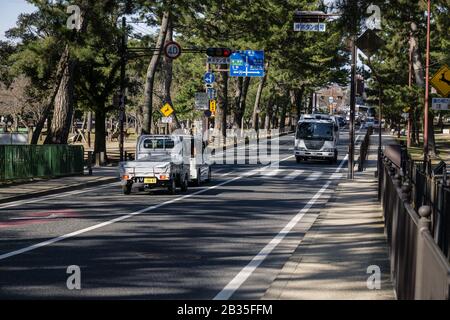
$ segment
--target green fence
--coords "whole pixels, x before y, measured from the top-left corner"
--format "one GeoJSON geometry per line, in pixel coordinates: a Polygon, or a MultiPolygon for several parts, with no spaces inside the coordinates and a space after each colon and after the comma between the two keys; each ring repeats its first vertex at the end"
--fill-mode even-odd
{"type": "Polygon", "coordinates": [[[36,178],[43,178],[83,174],[84,160],[84,150],[82,146],[52,145],[0,145],[0,182],[36,178]]]}

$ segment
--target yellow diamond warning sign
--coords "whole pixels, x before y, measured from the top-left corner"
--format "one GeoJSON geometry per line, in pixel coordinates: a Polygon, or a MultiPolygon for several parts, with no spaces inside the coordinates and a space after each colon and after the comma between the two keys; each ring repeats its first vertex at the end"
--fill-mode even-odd
{"type": "Polygon", "coordinates": [[[166,117],[169,117],[174,111],[174,110],[170,104],[168,103],[167,103],[160,109],[161,113],[166,117]]]}
{"type": "Polygon", "coordinates": [[[446,65],[444,65],[433,77],[431,80],[431,84],[443,97],[447,97],[450,93],[450,68],[446,65]]]}

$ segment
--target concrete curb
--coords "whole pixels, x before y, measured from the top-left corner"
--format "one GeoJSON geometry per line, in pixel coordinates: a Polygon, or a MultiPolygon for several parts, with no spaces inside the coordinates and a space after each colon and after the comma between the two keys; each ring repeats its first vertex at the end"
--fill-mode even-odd
{"type": "Polygon", "coordinates": [[[103,178],[93,181],[89,181],[70,185],[54,189],[35,192],[6,198],[0,199],[0,204],[5,204],[21,200],[31,199],[32,198],[50,195],[54,194],[58,194],[70,191],[91,187],[103,185],[119,181],[117,176],[113,178],[103,178]]]}

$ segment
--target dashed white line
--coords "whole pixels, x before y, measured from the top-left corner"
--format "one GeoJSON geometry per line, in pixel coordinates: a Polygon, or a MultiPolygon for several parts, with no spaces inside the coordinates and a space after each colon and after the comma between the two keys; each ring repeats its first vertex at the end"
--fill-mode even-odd
{"type": "Polygon", "coordinates": [[[314,172],[305,180],[308,181],[314,181],[319,179],[323,174],[323,172],[314,172]]]}
{"type": "Polygon", "coordinates": [[[284,178],[287,180],[294,180],[298,177],[304,173],[304,170],[296,170],[294,171],[284,178]]]}
{"type": "MultiPolygon", "coordinates": [[[[253,273],[278,245],[290,232],[298,223],[316,202],[329,187],[332,181],[328,180],[323,186],[305,206],[301,210],[297,215],[293,217],[290,221],[267,245],[234,277],[214,298],[214,300],[228,300],[253,273]]],[[[341,162],[335,173],[339,173],[348,158],[348,154],[341,162]]]]}

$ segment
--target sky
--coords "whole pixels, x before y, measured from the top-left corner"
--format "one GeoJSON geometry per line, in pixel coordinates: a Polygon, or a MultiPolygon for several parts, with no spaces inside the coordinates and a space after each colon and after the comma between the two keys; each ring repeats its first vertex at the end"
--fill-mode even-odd
{"type": "Polygon", "coordinates": [[[22,13],[30,13],[35,11],[35,6],[31,5],[25,0],[0,0],[0,7],[1,5],[0,14],[0,40],[6,40],[5,35],[5,31],[15,26],[18,16],[22,13]]]}

